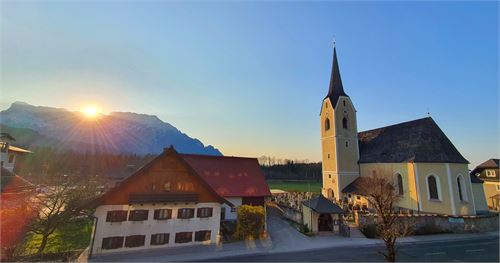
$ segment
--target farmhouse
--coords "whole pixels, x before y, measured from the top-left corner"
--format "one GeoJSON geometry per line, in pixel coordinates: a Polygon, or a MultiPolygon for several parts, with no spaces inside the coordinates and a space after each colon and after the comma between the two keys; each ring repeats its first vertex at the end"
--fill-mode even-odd
{"type": "Polygon", "coordinates": [[[409,210],[420,212],[454,215],[476,215],[475,198],[468,172],[468,161],[464,158],[431,117],[406,122],[358,133],[357,124],[356,110],[351,99],[344,90],[340,74],[336,50],[334,47],[333,61],[329,91],[323,100],[320,115],[322,154],[322,178],[323,182],[322,193],[326,197],[339,203],[362,206],[367,203],[363,198],[363,191],[357,186],[363,177],[377,174],[391,177],[397,187],[397,191],[402,197],[398,205],[400,209],[409,210]]]}
{"type": "Polygon", "coordinates": [[[500,159],[490,159],[475,167],[471,172],[471,178],[474,179],[479,180],[478,184],[479,183],[484,192],[484,197],[487,203],[487,207],[492,210],[500,211],[499,200],[500,202],[500,178],[499,167],[500,159]]]}
{"type": "Polygon", "coordinates": [[[150,162],[103,195],[97,202],[95,216],[97,222],[92,242],[92,255],[118,251],[126,251],[153,248],[215,243],[219,241],[219,231],[222,219],[236,219],[237,206],[244,204],[264,205],[265,199],[270,194],[256,159],[251,158],[194,155],[177,153],[171,146],[150,162]]]}
{"type": "Polygon", "coordinates": [[[16,160],[18,156],[27,153],[31,153],[31,151],[11,145],[11,142],[16,140],[9,134],[3,132],[1,136],[2,140],[0,143],[0,167],[8,171],[13,172],[14,170],[16,160]]]}

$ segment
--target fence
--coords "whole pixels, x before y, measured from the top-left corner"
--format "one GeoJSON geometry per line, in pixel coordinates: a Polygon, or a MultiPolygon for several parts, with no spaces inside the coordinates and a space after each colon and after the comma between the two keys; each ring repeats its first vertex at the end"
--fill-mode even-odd
{"type": "Polygon", "coordinates": [[[282,212],[282,216],[286,218],[299,224],[303,224],[303,217],[302,212],[296,209],[289,207],[281,206],[280,204],[280,207],[283,213],[282,212]]]}
{"type": "MultiPolygon", "coordinates": [[[[444,215],[430,214],[415,214],[413,215],[398,215],[400,220],[406,220],[411,221],[415,233],[427,234],[424,231],[435,231],[453,233],[467,233],[480,232],[499,231],[499,219],[498,214],[494,214],[478,216],[468,216],[456,217],[444,215]]],[[[362,226],[376,223],[376,215],[372,214],[368,214],[356,213],[356,221],[360,227],[362,226]]]]}
{"type": "Polygon", "coordinates": [[[302,212],[302,202],[314,198],[317,194],[318,193],[308,192],[285,192],[283,193],[273,194],[272,197],[272,201],[279,205],[281,207],[286,207],[294,209],[300,212],[302,212]]]}

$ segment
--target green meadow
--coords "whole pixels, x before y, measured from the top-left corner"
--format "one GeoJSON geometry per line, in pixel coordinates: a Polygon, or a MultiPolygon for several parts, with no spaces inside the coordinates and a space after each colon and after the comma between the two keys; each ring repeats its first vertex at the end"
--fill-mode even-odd
{"type": "Polygon", "coordinates": [[[311,192],[320,193],[321,191],[322,184],[321,182],[313,181],[282,181],[275,180],[271,181],[267,181],[267,183],[270,189],[279,189],[284,191],[293,192],[311,192]]]}
{"type": "MultiPolygon", "coordinates": [[[[69,223],[63,225],[50,236],[46,247],[43,253],[61,253],[71,251],[76,251],[85,249],[89,245],[92,232],[92,221],[88,219],[82,219],[84,220],[79,220],[69,223]]],[[[36,253],[38,247],[41,242],[42,236],[40,235],[31,234],[26,238],[24,246],[24,255],[32,255],[36,253]]]]}

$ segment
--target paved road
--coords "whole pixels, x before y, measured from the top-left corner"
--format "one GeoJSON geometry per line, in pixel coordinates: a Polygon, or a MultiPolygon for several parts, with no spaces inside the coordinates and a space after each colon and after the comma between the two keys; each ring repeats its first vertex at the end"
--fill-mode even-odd
{"type": "MultiPolygon", "coordinates": [[[[452,261],[499,262],[499,241],[498,237],[486,237],[480,238],[446,241],[436,241],[424,243],[403,244],[399,248],[398,256],[397,260],[408,262],[423,261],[427,262],[432,261],[452,261]]],[[[384,248],[379,246],[366,246],[362,247],[344,247],[324,249],[312,250],[301,252],[294,252],[253,255],[230,257],[206,260],[212,262],[266,262],[277,261],[282,262],[319,261],[333,261],[368,262],[377,261],[381,262],[385,260],[378,252],[384,248]]]]}

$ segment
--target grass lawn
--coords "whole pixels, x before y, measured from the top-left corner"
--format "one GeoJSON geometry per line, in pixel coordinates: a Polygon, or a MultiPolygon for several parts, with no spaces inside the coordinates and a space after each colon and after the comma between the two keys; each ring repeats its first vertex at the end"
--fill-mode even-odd
{"type": "MultiPolygon", "coordinates": [[[[85,249],[89,245],[92,232],[92,221],[89,219],[83,219],[78,221],[65,224],[61,228],[57,230],[50,236],[46,247],[45,248],[44,253],[56,253],[68,251],[81,250],[85,249]]],[[[26,238],[24,255],[36,254],[37,248],[41,241],[41,235],[36,235],[32,234],[26,238]]]]}
{"type": "Polygon", "coordinates": [[[284,191],[295,192],[313,192],[320,193],[321,191],[322,184],[321,182],[309,181],[267,181],[267,183],[270,189],[279,189],[284,191]]]}

